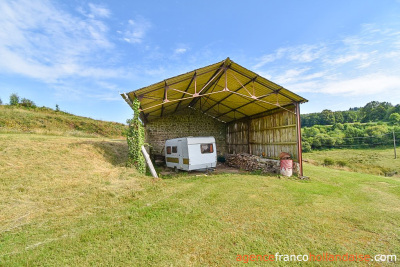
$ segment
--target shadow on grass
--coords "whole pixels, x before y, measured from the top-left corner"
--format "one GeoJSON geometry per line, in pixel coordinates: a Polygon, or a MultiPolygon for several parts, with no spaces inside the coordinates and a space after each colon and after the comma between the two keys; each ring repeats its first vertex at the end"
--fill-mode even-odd
{"type": "Polygon", "coordinates": [[[126,165],[128,158],[128,148],[127,144],[125,140],[109,141],[105,140],[101,141],[95,141],[87,140],[89,141],[79,142],[78,145],[83,144],[92,146],[104,156],[105,160],[115,166],[126,166],[126,165]]]}

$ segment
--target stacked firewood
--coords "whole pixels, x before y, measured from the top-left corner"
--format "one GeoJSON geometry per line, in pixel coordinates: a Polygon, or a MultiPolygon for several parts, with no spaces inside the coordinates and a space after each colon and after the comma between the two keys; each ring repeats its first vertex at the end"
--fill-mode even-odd
{"type": "Polygon", "coordinates": [[[231,154],[227,155],[226,159],[226,163],[228,166],[237,168],[249,171],[254,171],[260,169],[261,169],[259,165],[260,165],[257,159],[259,157],[253,156],[255,155],[248,154],[242,153],[244,154],[231,154]]]}
{"type": "Polygon", "coordinates": [[[279,173],[279,161],[262,158],[257,156],[245,153],[240,154],[230,154],[226,156],[226,163],[228,166],[237,168],[248,171],[255,171],[260,170],[265,173],[279,173]]]}

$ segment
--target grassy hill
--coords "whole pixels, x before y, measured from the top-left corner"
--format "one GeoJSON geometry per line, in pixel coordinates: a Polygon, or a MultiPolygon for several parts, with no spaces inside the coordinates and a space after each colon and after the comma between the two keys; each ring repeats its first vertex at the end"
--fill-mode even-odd
{"type": "Polygon", "coordinates": [[[111,137],[115,138],[124,136],[122,135],[127,126],[120,123],[95,120],[90,118],[82,117],[44,107],[29,108],[16,106],[0,105],[0,133],[13,133],[17,132],[24,133],[34,133],[56,135],[62,135],[88,137],[111,137]]]}
{"type": "MultiPolygon", "coordinates": [[[[400,256],[400,181],[398,177],[384,177],[332,169],[306,164],[304,173],[312,179],[307,181],[293,179],[244,174],[223,174],[207,176],[184,176],[156,180],[139,174],[133,169],[125,167],[127,151],[126,142],[100,138],[90,138],[29,134],[1,133],[0,138],[0,266],[87,266],[91,265],[122,266],[236,266],[237,254],[320,254],[328,252],[334,254],[397,254],[397,261],[400,256]]],[[[341,262],[333,266],[348,266],[349,262],[341,262]]],[[[313,262],[314,265],[326,266],[326,262],[313,262]]],[[[287,266],[289,262],[279,262],[277,266],[287,266]]],[[[293,261],[290,265],[302,265],[293,261]]]]}
{"type": "Polygon", "coordinates": [[[331,168],[335,168],[349,171],[386,176],[396,176],[400,177],[400,158],[395,159],[393,148],[371,148],[369,149],[337,149],[317,151],[313,151],[308,153],[304,153],[303,156],[304,161],[316,165],[324,165],[331,168]]]}

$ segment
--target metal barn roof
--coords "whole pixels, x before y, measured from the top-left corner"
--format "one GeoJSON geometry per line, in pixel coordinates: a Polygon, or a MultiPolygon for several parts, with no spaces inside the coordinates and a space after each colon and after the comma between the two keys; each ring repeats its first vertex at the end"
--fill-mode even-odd
{"type": "Polygon", "coordinates": [[[286,109],[287,106],[296,103],[303,103],[309,101],[302,97],[274,83],[243,67],[228,58],[223,61],[180,75],[170,78],[149,86],[127,93],[120,94],[130,106],[132,101],[137,98],[141,104],[141,112],[140,117],[144,122],[151,121],[158,118],[172,114],[188,107],[196,109],[223,122],[229,122],[259,114],[270,110],[279,108],[286,109]]]}

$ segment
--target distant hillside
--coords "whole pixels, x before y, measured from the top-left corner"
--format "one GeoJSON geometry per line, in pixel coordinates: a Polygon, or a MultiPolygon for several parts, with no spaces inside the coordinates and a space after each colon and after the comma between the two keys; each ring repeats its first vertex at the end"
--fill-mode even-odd
{"type": "Polygon", "coordinates": [[[321,112],[305,114],[301,114],[301,123],[302,127],[310,127],[316,125],[333,125],[336,123],[350,123],[359,122],[363,123],[374,122],[391,122],[396,123],[400,122],[400,104],[394,105],[388,102],[373,101],[368,103],[363,107],[359,107],[351,108],[346,111],[333,111],[326,109],[321,112]]]}
{"type": "Polygon", "coordinates": [[[322,112],[305,114],[301,115],[302,135],[302,144],[303,152],[308,152],[315,150],[337,148],[368,148],[380,146],[383,147],[393,146],[394,142],[394,134],[397,140],[400,134],[400,104],[394,105],[388,102],[383,102],[373,101],[368,103],[363,107],[355,108],[351,108],[347,111],[339,111],[323,110],[322,112]]]}
{"type": "Polygon", "coordinates": [[[127,126],[120,123],[95,120],[90,118],[82,117],[44,107],[31,107],[0,105],[0,132],[25,132],[46,134],[94,137],[108,137],[117,138],[122,137],[127,126]]]}

